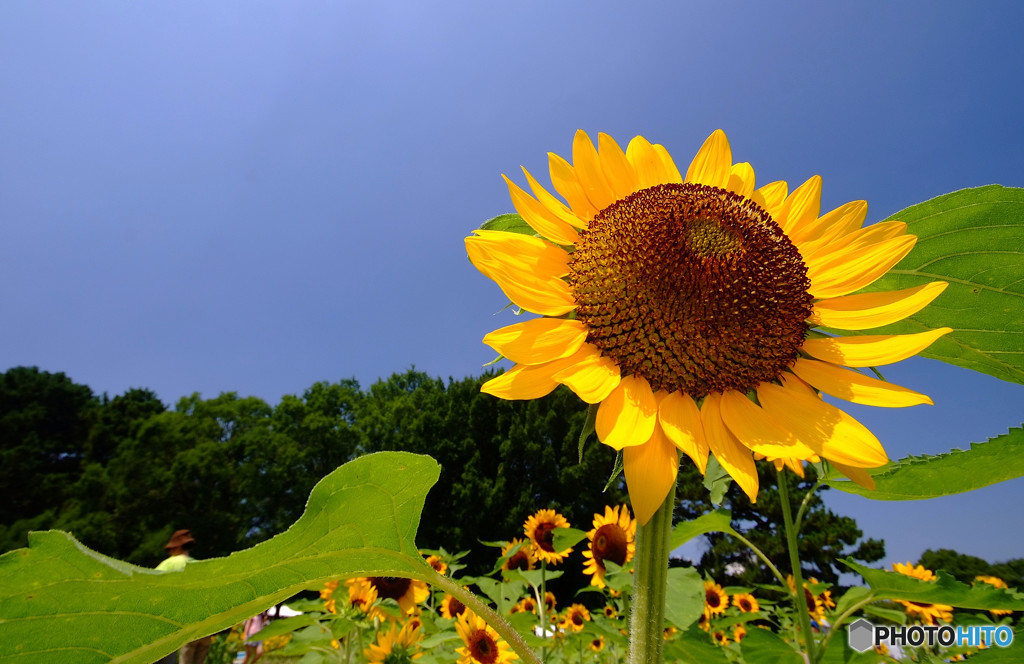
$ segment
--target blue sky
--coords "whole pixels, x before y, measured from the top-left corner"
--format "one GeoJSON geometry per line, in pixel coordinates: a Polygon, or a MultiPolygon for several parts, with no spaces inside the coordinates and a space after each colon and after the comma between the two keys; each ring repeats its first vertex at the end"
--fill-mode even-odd
{"type": "MultiPolygon", "coordinates": [[[[521,181],[520,163],[545,180],[547,151],[568,155],[576,128],[609,133],[623,144],[638,133],[665,145],[684,167],[711,130],[725,129],[737,161],[751,161],[761,182],[824,177],[823,210],[858,198],[870,201],[869,222],[947,191],[986,184],[1024,185],[1023,54],[1018,44],[1024,6],[1012,2],[794,3],[638,3],[560,2],[481,3],[57,2],[37,0],[0,5],[0,368],[34,364],[113,395],[132,387],[149,387],[168,404],[195,390],[210,398],[225,390],[275,401],[319,381],[356,376],[364,385],[412,365],[435,376],[475,375],[494,355],[479,342],[484,333],[508,321],[500,291],[466,261],[462,238],[484,219],[512,209],[501,172],[521,181]]],[[[884,442],[891,457],[939,453],[1002,433],[1021,422],[1024,387],[917,358],[886,371],[888,379],[931,394],[938,405],[908,409],[851,408],[884,442]]],[[[886,538],[889,562],[916,559],[925,548],[950,547],[995,561],[1023,555],[1024,516],[1009,507],[1024,498],[1024,479],[932,502],[882,503],[831,493],[828,504],[856,518],[869,536],[886,538]]]]}

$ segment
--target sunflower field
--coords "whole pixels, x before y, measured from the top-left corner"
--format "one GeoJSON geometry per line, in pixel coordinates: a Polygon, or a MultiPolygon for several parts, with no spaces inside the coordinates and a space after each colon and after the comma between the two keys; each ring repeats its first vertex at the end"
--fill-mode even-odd
{"type": "Polygon", "coordinates": [[[564,385],[577,396],[588,417],[578,436],[580,460],[598,444],[616,453],[608,484],[624,483],[629,504],[594,505],[592,522],[574,524],[554,509],[539,504],[518,530],[490,543],[494,565],[487,574],[465,575],[464,552],[421,549],[416,540],[427,494],[439,479],[440,465],[429,456],[394,451],[364,455],[331,472],[316,485],[301,517],[282,534],[230,556],[189,563],[181,572],[159,572],[102,556],[60,531],[31,533],[28,547],[0,556],[0,661],[151,662],[186,643],[218,633],[217,658],[227,658],[258,641],[265,661],[496,664],[510,662],[734,662],[784,664],[970,661],[982,663],[1020,661],[1023,594],[997,577],[982,574],[969,583],[912,563],[872,569],[848,557],[835,562],[864,583],[845,587],[805,575],[799,545],[813,490],[824,486],[878,500],[920,500],[950,495],[1024,476],[1024,436],[1020,429],[948,454],[892,460],[876,435],[830,399],[887,409],[933,403],[927,394],[886,381],[879,368],[919,355],[1024,383],[1023,355],[1014,337],[1022,331],[1024,190],[993,185],[946,194],[866,227],[867,203],[856,201],[822,212],[820,176],[793,187],[783,180],[761,183],[748,162],[737,162],[724,131],[713,132],[683,170],[664,147],[637,136],[624,149],[608,135],[575,134],[570,159],[549,153],[551,192],[524,168],[528,191],[506,177],[514,213],[491,218],[464,240],[469,261],[501,289],[516,319],[482,338],[510,366],[482,385],[496,399],[533,401],[564,385]],[[697,468],[716,505],[731,484],[752,504],[768,492],[779,501],[785,554],[773,559],[735,528],[726,508],[676,521],[679,463],[697,468]],[[740,541],[773,581],[745,586],[726,585],[696,567],[670,566],[670,552],[709,532],[740,541]],[[239,623],[285,601],[295,614],[242,638],[239,623]],[[587,585],[555,594],[549,586],[571,566],[585,575],[587,585]],[[790,494],[791,480],[814,468],[815,486],[801,501],[790,494]]]}

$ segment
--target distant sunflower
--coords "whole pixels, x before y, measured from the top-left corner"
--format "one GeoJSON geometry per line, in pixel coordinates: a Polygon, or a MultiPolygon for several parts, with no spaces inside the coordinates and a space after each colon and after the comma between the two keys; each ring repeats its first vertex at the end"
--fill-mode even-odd
{"type": "Polygon", "coordinates": [[[730,639],[724,630],[717,630],[712,633],[712,637],[716,643],[717,643],[721,646],[726,646],[730,643],[730,639]]]}
{"type": "Polygon", "coordinates": [[[429,597],[429,590],[426,584],[419,580],[396,577],[367,577],[367,582],[375,589],[377,596],[381,599],[392,599],[396,601],[403,612],[408,614],[413,612],[417,604],[421,603],[429,597]]]}
{"type": "MultiPolygon", "coordinates": [[[[1008,585],[999,577],[983,575],[975,576],[975,581],[985,583],[1001,589],[1007,589],[1008,585]]],[[[1013,613],[1013,610],[997,609],[991,609],[990,612],[993,616],[999,617],[997,616],[1009,615],[1013,613]]]]}
{"type": "Polygon", "coordinates": [[[566,609],[565,613],[559,625],[563,629],[567,631],[576,632],[582,631],[585,623],[591,621],[591,617],[589,611],[581,604],[575,603],[566,609]]]}
{"type": "Polygon", "coordinates": [[[525,597],[515,604],[512,608],[511,612],[514,613],[522,612],[527,613],[537,613],[537,607],[535,599],[532,597],[525,597]]]}
{"type": "Polygon", "coordinates": [[[604,649],[605,645],[605,640],[604,636],[598,636],[590,641],[589,648],[594,652],[600,652],[604,649]]]}
{"type": "MultiPolygon", "coordinates": [[[[951,623],[953,607],[949,605],[917,602],[900,600],[894,600],[903,605],[908,616],[918,618],[923,624],[934,625],[937,620],[951,623]]],[[[920,565],[912,565],[908,560],[906,564],[894,563],[893,568],[896,572],[925,581],[933,582],[937,579],[932,571],[920,565]]]]}
{"type": "Polygon", "coordinates": [[[481,229],[465,240],[469,259],[521,309],[541,315],[488,333],[483,341],[515,364],[510,370],[484,384],[481,391],[506,399],[538,399],[564,383],[586,403],[599,404],[595,425],[599,441],[623,453],[624,474],[638,522],[646,524],[675,482],[680,450],[704,473],[711,453],[754,502],[759,484],[752,453],[799,461],[819,455],[859,484],[874,486],[866,469],[884,465],[888,459],[878,439],[854,418],[819,398],[817,390],[860,404],[894,408],[932,402],[927,396],[857,372],[857,368],[885,365],[917,354],[951,329],[941,328],[908,335],[830,336],[811,332],[815,326],[844,330],[870,329],[907,318],[937,297],[947,284],[938,281],[892,292],[856,293],[881,277],[910,251],[916,241],[903,222],[887,221],[862,228],[868,205],[857,200],[820,216],[821,178],[816,175],[791,192],[782,180],[755,188],[754,169],[747,163],[734,163],[727,136],[719,129],[707,139],[683,175],[664,147],[636,136],[624,152],[609,135],[599,134],[597,148],[582,130],[574,138],[571,163],[549,152],[550,177],[560,201],[524,170],[532,196],[506,177],[513,205],[535,235],[481,229]]]}
{"type": "Polygon", "coordinates": [[[746,628],[742,625],[736,625],[733,630],[733,639],[736,643],[740,643],[742,639],[746,636],[747,632],[746,628]]]}
{"type": "Polygon", "coordinates": [[[465,645],[455,650],[460,656],[457,664],[499,664],[518,659],[518,655],[511,649],[507,642],[500,638],[496,631],[485,623],[482,619],[469,611],[465,611],[457,617],[456,630],[465,645]]]}
{"type": "Polygon", "coordinates": [[[630,518],[628,507],[624,505],[613,508],[606,505],[604,515],[594,514],[593,529],[587,533],[589,547],[582,552],[585,559],[584,572],[591,575],[591,584],[600,588],[605,588],[604,576],[607,570],[604,562],[608,560],[620,566],[632,560],[635,550],[636,521],[630,518]]]}
{"type": "Polygon", "coordinates": [[[371,620],[378,617],[383,619],[384,615],[377,605],[378,595],[375,587],[364,577],[350,578],[346,582],[348,590],[348,600],[347,605],[349,609],[371,620]]]}
{"type": "Polygon", "coordinates": [[[549,614],[553,613],[557,605],[556,597],[552,591],[545,591],[545,613],[549,614]]]}
{"type": "Polygon", "coordinates": [[[729,598],[721,586],[712,580],[704,581],[705,595],[705,607],[704,614],[709,618],[722,613],[726,610],[729,604],[729,598]]]}
{"type": "Polygon", "coordinates": [[[408,664],[424,655],[420,650],[419,642],[423,638],[420,629],[422,625],[418,620],[407,624],[400,628],[396,623],[391,623],[387,632],[378,632],[376,641],[363,651],[368,663],[389,664],[408,664]]]}
{"type": "Polygon", "coordinates": [[[603,610],[605,617],[612,619],[616,618],[618,615],[617,609],[613,606],[609,605],[605,605],[603,610]]]}
{"type": "MultiPolygon", "coordinates": [[[[836,605],[832,598],[830,589],[826,589],[817,596],[824,610],[834,609],[836,605]]],[[[810,580],[810,585],[815,585],[820,582],[815,578],[813,576],[810,580]]]]}
{"type": "MultiPolygon", "coordinates": [[[[809,616],[814,620],[820,623],[824,618],[825,607],[820,596],[814,594],[808,587],[808,583],[804,580],[803,587],[803,598],[807,607],[809,616]]],[[[787,575],[787,584],[795,597],[797,594],[794,575],[787,575]]]]}
{"type": "Polygon", "coordinates": [[[429,555],[426,559],[426,561],[438,574],[443,575],[447,572],[448,566],[441,558],[435,555],[429,555]]]}
{"type": "Polygon", "coordinates": [[[746,613],[753,612],[757,612],[759,609],[759,604],[752,594],[746,593],[738,593],[733,596],[732,601],[733,606],[746,613]]]}
{"type": "Polygon", "coordinates": [[[520,538],[515,538],[506,544],[503,548],[500,557],[505,557],[515,547],[519,547],[515,552],[508,556],[502,564],[501,570],[505,571],[517,570],[528,571],[534,569],[536,565],[536,558],[532,543],[523,544],[527,541],[520,538]]]}
{"type": "Polygon", "coordinates": [[[560,551],[555,551],[553,544],[553,536],[555,528],[567,528],[571,525],[562,515],[551,509],[542,509],[528,518],[524,525],[524,532],[533,545],[535,556],[551,565],[561,563],[572,551],[571,547],[560,551]]]}
{"type": "Polygon", "coordinates": [[[441,615],[446,618],[457,618],[466,608],[462,602],[453,596],[446,594],[441,604],[440,609],[441,615]]]}

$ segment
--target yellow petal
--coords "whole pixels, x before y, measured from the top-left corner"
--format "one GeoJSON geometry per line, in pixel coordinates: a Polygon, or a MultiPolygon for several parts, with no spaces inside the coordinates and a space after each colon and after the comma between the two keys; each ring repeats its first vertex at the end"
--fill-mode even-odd
{"type": "Polygon", "coordinates": [[[706,396],[701,408],[701,419],[711,452],[726,471],[737,483],[752,502],[756,502],[758,487],[758,477],[751,451],[742,445],[726,426],[722,418],[720,403],[721,394],[713,393],[706,396]]]}
{"type": "Polygon", "coordinates": [[[577,178],[586,196],[597,210],[601,210],[615,202],[616,198],[607,182],[598,157],[598,153],[589,137],[583,130],[578,130],[575,135],[573,143],[573,167],[576,172],[577,178]]]}
{"type": "Polygon", "coordinates": [[[660,144],[654,144],[653,147],[662,162],[664,180],[663,184],[673,183],[682,184],[683,179],[670,155],[665,147],[660,144]]]}
{"type": "Polygon", "coordinates": [[[952,328],[944,327],[924,332],[902,335],[866,335],[862,336],[806,339],[802,349],[815,358],[834,364],[852,367],[880,366],[900,361],[917,354],[942,336],[952,331],[952,328]]]}
{"type": "Polygon", "coordinates": [[[580,349],[586,352],[581,359],[570,366],[560,371],[553,376],[556,381],[566,385],[584,401],[589,404],[601,403],[619,385],[621,378],[619,367],[611,358],[602,355],[597,347],[587,343],[580,349]]]}
{"type": "Polygon", "coordinates": [[[666,395],[659,405],[658,416],[659,425],[672,443],[691,458],[702,474],[706,473],[706,469],[710,450],[701,423],[700,412],[692,397],[678,391],[666,395]]]}
{"type": "Polygon", "coordinates": [[[518,365],[483,384],[481,388],[482,392],[507,400],[522,400],[539,398],[547,395],[557,387],[558,383],[551,376],[552,370],[549,364],[536,366],[518,365]]]}
{"type": "Polygon", "coordinates": [[[577,352],[586,339],[587,329],[581,321],[555,318],[538,318],[507,326],[491,332],[483,337],[483,342],[517,364],[537,365],[565,357],[577,352]]]}
{"type": "Polygon", "coordinates": [[[816,325],[847,330],[858,330],[875,328],[901,320],[921,310],[943,292],[948,284],[945,282],[937,281],[902,290],[857,294],[827,299],[815,303],[811,322],[816,325]]]}
{"type": "Polygon", "coordinates": [[[627,147],[626,155],[629,162],[637,175],[639,187],[645,188],[667,183],[671,181],[673,174],[667,170],[661,156],[651,143],[641,135],[633,138],[627,147]]]}
{"type": "Polygon", "coordinates": [[[598,145],[600,162],[609,184],[616,197],[620,199],[626,197],[639,189],[637,177],[625,154],[613,138],[606,134],[600,132],[598,145]]]}
{"type": "Polygon", "coordinates": [[[831,465],[842,474],[859,485],[870,490],[875,490],[876,486],[874,479],[865,469],[849,466],[832,461],[829,461],[831,465]]]}
{"type": "Polygon", "coordinates": [[[821,457],[855,467],[875,467],[885,464],[888,460],[880,443],[870,431],[851,416],[823,401],[794,389],[763,382],[756,389],[759,401],[763,409],[773,418],[821,457]]]}
{"type": "Polygon", "coordinates": [[[805,245],[801,250],[806,263],[818,261],[830,261],[833,255],[838,255],[842,251],[872,245],[882,241],[901,236],[906,234],[907,226],[905,222],[897,221],[889,221],[878,223],[862,228],[826,243],[818,243],[814,246],[805,245]]]}
{"type": "Polygon", "coordinates": [[[562,315],[576,307],[569,284],[558,278],[567,272],[568,255],[561,249],[538,238],[515,233],[491,231],[477,231],[478,235],[466,238],[466,250],[471,261],[484,274],[496,282],[509,299],[517,305],[527,310],[544,315],[555,316],[562,315]]]}
{"type": "Polygon", "coordinates": [[[829,256],[828,261],[807,263],[808,277],[811,281],[811,286],[808,292],[817,299],[824,299],[848,294],[865,287],[878,279],[910,252],[916,242],[916,236],[904,235],[865,247],[852,247],[829,256]]]}
{"type": "Polygon", "coordinates": [[[820,209],[820,201],[822,180],[820,176],[814,175],[790,194],[782,205],[777,216],[772,216],[787,235],[798,231],[807,225],[817,220],[820,209]]]}
{"type": "Polygon", "coordinates": [[[866,201],[861,200],[847,203],[823,215],[816,220],[797,229],[790,235],[790,239],[800,247],[801,252],[832,241],[855,231],[861,227],[866,217],[868,206],[866,201]]]}
{"type": "Polygon", "coordinates": [[[731,149],[725,133],[720,129],[716,129],[706,140],[692,161],[687,171],[685,182],[701,184],[715,187],[728,188],[732,159],[731,149]]]}
{"type": "Polygon", "coordinates": [[[653,433],[657,420],[657,404],[649,384],[644,378],[633,376],[621,377],[620,382],[600,404],[595,423],[596,432],[601,441],[617,450],[629,446],[640,445],[648,441],[653,433]]]}
{"type": "Polygon", "coordinates": [[[574,228],[559,218],[544,205],[524,191],[508,178],[503,175],[509,189],[511,199],[515,208],[523,218],[537,233],[559,245],[573,245],[579,240],[579,236],[574,228]]]}
{"type": "Polygon", "coordinates": [[[559,219],[573,227],[582,229],[587,227],[587,221],[576,216],[570,209],[538,183],[536,179],[531,175],[527,169],[522,168],[523,171],[534,195],[547,209],[559,219]]]}
{"type": "Polygon", "coordinates": [[[623,451],[623,461],[625,478],[633,510],[640,525],[645,525],[665,500],[666,496],[675,483],[679,464],[678,451],[659,428],[656,426],[650,440],[640,445],[626,447],[623,451]]]}
{"type": "Polygon", "coordinates": [[[742,162],[733,165],[730,170],[729,183],[727,188],[737,194],[749,198],[753,194],[755,185],[755,175],[752,166],[747,162],[742,162]]]}
{"type": "Polygon", "coordinates": [[[735,390],[728,390],[722,394],[720,406],[722,419],[728,428],[743,445],[754,452],[770,457],[794,457],[807,460],[815,453],[798,440],[791,432],[774,420],[761,408],[748,399],[745,395],[735,390]]]}
{"type": "Polygon", "coordinates": [[[831,364],[799,357],[792,369],[795,374],[816,388],[828,394],[855,403],[883,407],[905,407],[923,404],[933,404],[932,399],[926,395],[831,364]]]}
{"type": "Polygon", "coordinates": [[[759,188],[753,192],[750,198],[771,215],[774,219],[778,213],[787,196],[788,188],[787,182],[783,181],[775,181],[759,188]]]}
{"type": "Polygon", "coordinates": [[[549,159],[549,167],[551,180],[556,190],[568,203],[571,209],[576,216],[588,222],[596,214],[597,210],[590,201],[580,183],[573,167],[560,156],[553,153],[548,153],[549,159]]]}

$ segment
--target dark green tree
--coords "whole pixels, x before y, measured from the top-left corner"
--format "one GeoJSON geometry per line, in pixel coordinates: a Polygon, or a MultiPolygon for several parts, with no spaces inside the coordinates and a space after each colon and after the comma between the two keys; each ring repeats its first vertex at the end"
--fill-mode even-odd
{"type": "Polygon", "coordinates": [[[924,552],[917,563],[933,571],[943,570],[955,577],[959,581],[970,584],[974,581],[976,576],[994,576],[1000,578],[1010,586],[1019,589],[1024,589],[1024,558],[1013,559],[1002,563],[991,563],[978,557],[943,548],[936,550],[929,549],[924,552]]]}

